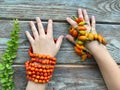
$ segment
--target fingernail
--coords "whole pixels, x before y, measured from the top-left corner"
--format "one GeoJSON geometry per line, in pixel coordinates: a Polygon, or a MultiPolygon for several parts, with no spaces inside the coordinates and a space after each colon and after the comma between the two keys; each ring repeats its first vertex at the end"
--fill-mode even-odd
{"type": "Polygon", "coordinates": [[[69,17],[67,17],[66,20],[69,20],[69,17]]]}
{"type": "Polygon", "coordinates": [[[69,36],[69,34],[68,34],[64,37],[68,38],[69,36]]]}
{"type": "Polygon", "coordinates": [[[36,19],[39,19],[39,17],[36,17],[36,19]]]}
{"type": "Polygon", "coordinates": [[[79,11],[81,11],[81,8],[78,8],[79,11]]]}
{"type": "Polygon", "coordinates": [[[62,38],[64,38],[64,35],[62,35],[62,38]]]}
{"type": "Polygon", "coordinates": [[[31,21],[28,23],[31,24],[33,22],[31,21]]]}
{"type": "Polygon", "coordinates": [[[26,35],[28,32],[29,31],[25,31],[26,35]]]}
{"type": "Polygon", "coordinates": [[[49,19],[49,22],[52,22],[52,19],[49,19]]]}
{"type": "Polygon", "coordinates": [[[32,24],[35,22],[31,21],[29,22],[32,24]]]}

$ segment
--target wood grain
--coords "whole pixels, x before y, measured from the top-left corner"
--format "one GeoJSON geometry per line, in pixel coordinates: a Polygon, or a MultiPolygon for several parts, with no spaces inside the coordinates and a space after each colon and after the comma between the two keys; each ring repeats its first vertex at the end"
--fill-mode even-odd
{"type": "Polygon", "coordinates": [[[70,17],[76,15],[77,15],[77,9],[80,8],[87,9],[89,15],[95,15],[97,19],[97,21],[102,22],[109,22],[120,23],[120,10],[119,3],[120,5],[120,0],[98,0],[100,1],[94,0],[14,0],[0,0],[0,18],[3,19],[19,18],[22,19],[33,19],[38,16],[42,17],[41,18],[41,19],[46,20],[50,18],[51,18],[55,20],[65,20],[66,17],[70,17]]]}
{"type": "MultiPolygon", "coordinates": [[[[55,69],[55,73],[54,71],[53,77],[49,84],[47,84],[47,89],[45,90],[107,90],[103,80],[101,76],[97,67],[95,66],[87,66],[85,67],[57,67],[55,69]]],[[[25,87],[27,82],[25,74],[25,70],[24,70],[23,66],[21,67],[16,67],[14,68],[15,72],[14,77],[16,88],[15,90],[24,90],[25,87]]],[[[63,66],[65,66],[64,64],[63,66]]]]}
{"type": "MultiPolygon", "coordinates": [[[[27,52],[29,47],[29,43],[25,35],[25,31],[27,30],[31,32],[28,22],[31,20],[35,21],[34,18],[39,16],[44,22],[43,23],[46,30],[47,24],[47,20],[50,18],[54,20],[54,37],[58,38],[61,34],[65,35],[68,34],[68,30],[69,26],[67,22],[65,20],[66,17],[77,16],[77,9],[80,8],[87,9],[89,16],[95,15],[97,22],[96,29],[97,27],[97,32],[102,34],[106,39],[108,43],[107,48],[114,59],[119,65],[120,63],[120,11],[120,0],[0,0],[0,57],[4,51],[6,47],[6,43],[10,38],[9,34],[12,29],[13,23],[11,20],[14,18],[17,18],[21,20],[20,22],[20,26],[21,30],[19,34],[20,36],[19,49],[17,53],[17,57],[14,62],[13,67],[15,71],[14,78],[16,89],[14,90],[25,90],[26,84],[27,84],[27,80],[25,75],[24,62],[29,59],[27,52]]],[[[75,54],[73,50],[73,46],[69,41],[64,38],[61,48],[59,52],[56,57],[58,58],[57,63],[53,77],[51,81],[47,85],[47,89],[45,90],[107,90],[106,86],[99,70],[95,63],[94,59],[88,60],[84,62],[81,62],[79,56],[75,54]]]]}
{"type": "MultiPolygon", "coordinates": [[[[118,63],[120,63],[120,49],[117,48],[113,45],[111,45],[111,40],[116,39],[114,40],[120,41],[120,33],[117,32],[120,32],[120,26],[118,25],[99,24],[97,24],[97,29],[98,33],[100,33],[107,39],[108,43],[107,47],[109,51],[113,57],[116,61],[118,63]]],[[[57,56],[57,59],[58,57],[57,63],[70,63],[91,64],[95,63],[93,59],[91,60],[87,60],[86,62],[82,62],[80,61],[80,57],[77,55],[76,54],[73,49],[73,46],[68,40],[64,39],[60,51],[57,56]]],[[[29,59],[28,54],[27,52],[29,47],[29,43],[26,37],[24,32],[27,30],[31,32],[30,28],[28,24],[28,21],[20,21],[20,23],[19,21],[21,30],[20,35],[20,40],[19,45],[18,56],[16,60],[15,59],[15,63],[23,63],[27,60],[29,59]]],[[[6,43],[9,39],[10,38],[9,35],[11,29],[12,31],[12,26],[13,22],[8,20],[9,21],[1,20],[0,23],[0,29],[1,27],[0,32],[0,57],[1,55],[4,51],[6,47],[6,43]]],[[[55,22],[54,25],[54,35],[57,39],[58,36],[62,34],[64,35],[68,34],[68,29],[69,25],[67,23],[63,23],[55,22]]],[[[43,23],[46,28],[47,24],[46,21],[45,23],[44,21],[43,23]]]]}

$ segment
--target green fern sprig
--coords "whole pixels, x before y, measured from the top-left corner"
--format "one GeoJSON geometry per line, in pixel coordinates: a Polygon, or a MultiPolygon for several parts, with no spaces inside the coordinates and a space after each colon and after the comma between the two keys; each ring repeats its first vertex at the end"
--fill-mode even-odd
{"type": "Polygon", "coordinates": [[[14,81],[13,80],[13,76],[14,72],[12,66],[13,63],[15,58],[16,58],[17,54],[18,46],[19,36],[18,32],[20,31],[18,20],[16,20],[18,19],[14,20],[14,24],[13,27],[15,29],[10,31],[10,35],[11,39],[7,42],[7,47],[5,51],[1,57],[2,61],[1,63],[0,61],[0,76],[1,90],[14,90],[15,88],[14,81]]]}

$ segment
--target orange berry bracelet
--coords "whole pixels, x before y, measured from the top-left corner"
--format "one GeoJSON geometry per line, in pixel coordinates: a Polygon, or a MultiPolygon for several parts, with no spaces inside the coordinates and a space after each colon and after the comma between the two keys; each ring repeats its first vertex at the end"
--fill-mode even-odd
{"type": "Polygon", "coordinates": [[[106,41],[103,37],[102,35],[98,34],[93,34],[91,29],[90,32],[86,32],[87,29],[85,25],[88,24],[81,18],[73,17],[73,20],[77,23],[78,27],[74,28],[75,27],[71,27],[69,30],[69,33],[73,36],[76,42],[75,46],[74,47],[75,52],[79,55],[81,56],[81,60],[84,61],[88,58],[91,58],[92,56],[89,52],[85,46],[86,43],[91,41],[96,40],[100,43],[104,45],[106,45],[106,41]]]}
{"type": "Polygon", "coordinates": [[[27,79],[36,83],[43,83],[41,84],[46,83],[48,83],[50,80],[52,76],[52,72],[53,73],[56,62],[56,58],[54,57],[52,57],[48,55],[44,55],[32,53],[32,49],[30,46],[29,53],[29,54],[31,58],[31,60],[26,61],[25,64],[26,71],[27,79]]]}

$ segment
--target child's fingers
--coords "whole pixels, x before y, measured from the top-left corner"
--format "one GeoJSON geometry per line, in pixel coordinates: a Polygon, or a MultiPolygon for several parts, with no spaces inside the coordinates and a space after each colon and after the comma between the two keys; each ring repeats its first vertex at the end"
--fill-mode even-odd
{"type": "Polygon", "coordinates": [[[32,22],[34,21],[30,21],[30,26],[32,30],[34,37],[35,38],[37,38],[38,37],[38,33],[34,23],[32,22]]]}
{"type": "Polygon", "coordinates": [[[78,9],[78,16],[79,18],[83,18],[82,10],[80,9],[78,9]]]}
{"type": "Polygon", "coordinates": [[[63,40],[64,36],[62,35],[60,36],[59,36],[58,40],[57,38],[56,46],[58,50],[59,50],[63,40]]]}
{"type": "Polygon", "coordinates": [[[49,19],[48,22],[47,30],[47,34],[51,37],[53,37],[53,23],[51,19],[49,19]]]}
{"type": "Polygon", "coordinates": [[[25,32],[28,39],[31,44],[32,44],[34,40],[28,31],[25,32]]]}
{"type": "Polygon", "coordinates": [[[92,32],[95,33],[96,33],[96,21],[94,16],[92,16],[91,19],[91,24],[92,32]]]}
{"type": "Polygon", "coordinates": [[[74,44],[76,44],[75,40],[74,39],[71,35],[67,34],[69,35],[66,35],[66,38],[71,42],[74,44]]]}
{"type": "Polygon", "coordinates": [[[39,34],[43,36],[44,34],[45,36],[45,32],[41,21],[39,17],[36,17],[36,21],[38,26],[39,34]]]}
{"type": "Polygon", "coordinates": [[[88,15],[86,10],[84,8],[83,13],[84,18],[85,22],[89,25],[87,26],[90,26],[90,23],[88,15]]]}
{"type": "Polygon", "coordinates": [[[72,19],[67,17],[66,19],[69,24],[71,24],[75,29],[77,27],[77,23],[73,20],[72,19]]]}

